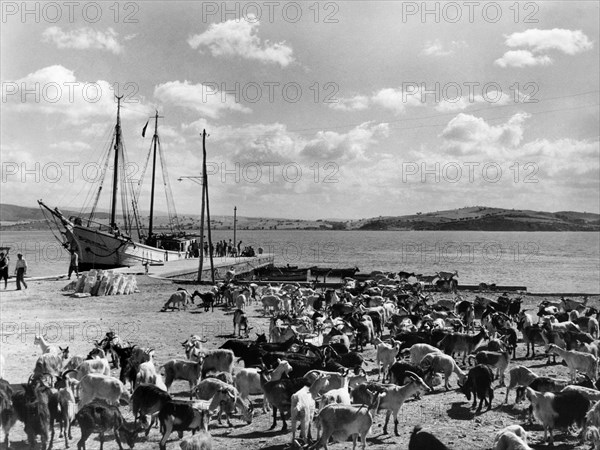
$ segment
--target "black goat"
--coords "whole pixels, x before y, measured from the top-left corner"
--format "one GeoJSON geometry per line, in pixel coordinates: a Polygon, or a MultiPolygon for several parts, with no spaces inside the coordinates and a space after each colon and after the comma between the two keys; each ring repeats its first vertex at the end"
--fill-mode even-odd
{"type": "Polygon", "coordinates": [[[8,381],[0,378],[0,410],[1,426],[5,434],[5,443],[7,448],[10,448],[9,441],[9,433],[17,418],[12,402],[13,392],[8,381]]]}
{"type": "Polygon", "coordinates": [[[415,426],[412,432],[409,443],[408,450],[449,450],[449,448],[439,440],[439,439],[429,432],[423,431],[421,426],[415,426]]]}
{"type": "MultiPolygon", "coordinates": [[[[41,436],[42,450],[52,447],[54,432],[54,420],[60,420],[58,409],[58,402],[56,397],[45,383],[43,376],[31,376],[27,384],[23,384],[23,391],[16,392],[12,397],[12,401],[17,418],[25,424],[24,429],[31,447],[35,445],[37,435],[41,436]],[[51,397],[53,397],[52,406],[52,415],[51,412],[51,397]],[[50,437],[50,444],[47,443],[50,437]]],[[[5,439],[8,440],[8,432],[5,439]]]]}
{"type": "MultiPolygon", "coordinates": [[[[154,385],[148,384],[140,384],[135,389],[131,397],[131,406],[135,421],[134,423],[137,424],[138,419],[147,415],[153,415],[159,412],[164,405],[171,400],[171,396],[166,392],[154,385]]],[[[154,423],[155,419],[153,416],[151,422],[145,432],[146,436],[148,436],[150,430],[154,423]]]]}
{"type": "Polygon", "coordinates": [[[115,438],[120,450],[123,450],[121,439],[125,440],[131,449],[134,447],[137,434],[137,430],[132,430],[124,420],[117,406],[111,405],[101,399],[96,399],[82,407],[76,414],[76,419],[79,424],[81,431],[81,438],[78,443],[78,450],[82,449],[85,450],[85,444],[87,440],[92,433],[99,433],[100,443],[100,449],[103,450],[104,436],[105,431],[113,430],[115,438]]]}
{"type": "Polygon", "coordinates": [[[473,395],[473,403],[471,408],[475,408],[478,397],[480,400],[476,413],[480,413],[484,400],[488,407],[488,410],[491,409],[493,397],[493,390],[491,386],[494,379],[493,372],[489,366],[483,364],[479,364],[469,370],[467,378],[464,384],[460,388],[467,398],[467,400],[471,400],[471,395],[473,395]]]}

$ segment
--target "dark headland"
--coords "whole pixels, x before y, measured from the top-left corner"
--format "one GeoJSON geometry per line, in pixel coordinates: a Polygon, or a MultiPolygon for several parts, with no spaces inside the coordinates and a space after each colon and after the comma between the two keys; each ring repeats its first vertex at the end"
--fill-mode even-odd
{"type": "MultiPolygon", "coordinates": [[[[396,216],[381,216],[356,220],[328,219],[310,220],[277,218],[237,217],[237,230],[414,230],[431,231],[435,230],[504,231],[600,231],[600,214],[568,211],[550,212],[475,206],[434,212],[418,212],[412,215],[396,216]]],[[[5,231],[42,230],[48,229],[40,208],[4,204],[0,204],[0,229],[5,231]]],[[[211,221],[212,229],[223,230],[233,229],[233,216],[212,216],[211,221]]],[[[180,214],[179,218],[185,230],[195,230],[199,228],[199,215],[180,214]]],[[[168,221],[167,214],[155,218],[155,223],[167,225],[168,221]]],[[[67,215],[78,215],[73,211],[62,211],[67,215]]],[[[102,220],[102,212],[97,218],[102,220]]]]}

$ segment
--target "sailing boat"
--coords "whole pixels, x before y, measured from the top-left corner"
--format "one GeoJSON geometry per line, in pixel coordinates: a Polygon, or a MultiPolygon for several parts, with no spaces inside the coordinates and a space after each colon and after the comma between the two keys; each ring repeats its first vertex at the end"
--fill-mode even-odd
{"type": "Polygon", "coordinates": [[[158,264],[187,258],[191,254],[198,254],[197,238],[186,235],[181,231],[175,210],[167,173],[158,135],[158,111],[155,116],[155,130],[145,167],[136,192],[131,183],[127,183],[127,162],[121,130],[120,110],[122,97],[117,97],[117,120],[110,147],[106,157],[91,211],[86,217],[72,215],[67,218],[58,208],[51,209],[41,200],[37,200],[43,212],[49,212],[62,237],[55,235],[66,249],[79,255],[79,270],[87,270],[92,268],[105,269],[146,264],[158,264]],[[157,152],[160,157],[169,213],[170,233],[156,234],[154,228],[154,204],[157,152]],[[149,224],[147,232],[142,225],[138,210],[138,200],[143,179],[151,152],[153,154],[152,177],[149,224]],[[109,221],[108,225],[95,220],[97,214],[96,209],[111,159],[111,150],[114,150],[112,192],[109,221]],[[117,205],[119,192],[121,197],[122,211],[121,220],[123,231],[118,225],[117,205]],[[137,229],[137,240],[132,237],[134,229],[137,229]]]}

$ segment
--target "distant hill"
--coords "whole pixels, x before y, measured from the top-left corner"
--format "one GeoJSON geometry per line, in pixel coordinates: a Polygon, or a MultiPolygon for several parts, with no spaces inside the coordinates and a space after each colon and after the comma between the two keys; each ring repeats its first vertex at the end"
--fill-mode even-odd
{"type": "Polygon", "coordinates": [[[391,217],[379,217],[347,222],[347,229],[362,230],[462,230],[485,231],[600,231],[600,214],[563,211],[553,213],[527,210],[518,210],[475,206],[445,211],[440,211],[403,216],[391,217]]]}
{"type": "MultiPolygon", "coordinates": [[[[330,223],[323,221],[277,218],[254,218],[237,216],[237,230],[311,230],[344,228],[343,221],[341,226],[337,223],[330,223]]],[[[47,228],[45,218],[40,208],[4,204],[0,204],[0,230],[38,230],[47,228]]],[[[198,231],[200,227],[200,215],[179,214],[178,217],[183,229],[188,230],[198,231]]],[[[211,225],[213,230],[233,230],[233,216],[213,216],[211,218],[211,225]]],[[[154,225],[157,230],[169,228],[169,217],[163,212],[157,214],[154,218],[154,225]]],[[[96,221],[107,223],[110,215],[106,212],[98,212],[95,217],[96,221]]],[[[79,212],[66,210],[60,210],[66,216],[79,216],[79,212]]],[[[146,227],[148,222],[147,216],[148,212],[142,211],[142,222],[146,227]]]]}
{"type": "MultiPolygon", "coordinates": [[[[310,220],[274,218],[237,217],[237,230],[462,230],[485,231],[600,231],[600,215],[591,213],[567,211],[549,212],[495,208],[480,206],[475,206],[443,211],[439,211],[402,216],[382,216],[352,221],[332,219],[322,220],[310,220]]],[[[45,229],[47,227],[41,210],[37,208],[0,204],[0,229],[11,230],[45,229]]],[[[214,230],[233,230],[233,216],[211,216],[211,225],[214,230]]],[[[198,231],[200,224],[200,215],[181,214],[178,219],[184,229],[198,231]]],[[[168,217],[163,213],[153,219],[156,229],[168,228],[168,217]]],[[[109,213],[101,212],[96,216],[98,221],[107,221],[109,213]]],[[[63,210],[65,216],[78,215],[78,212],[63,210]]],[[[147,217],[142,217],[143,222],[147,224],[147,217]]]]}

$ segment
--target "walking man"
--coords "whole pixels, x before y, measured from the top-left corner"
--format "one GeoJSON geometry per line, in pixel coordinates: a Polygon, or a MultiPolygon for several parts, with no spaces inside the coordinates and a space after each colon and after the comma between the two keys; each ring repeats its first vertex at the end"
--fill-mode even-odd
{"type": "Polygon", "coordinates": [[[78,255],[76,251],[74,250],[70,250],[71,255],[70,260],[70,264],[68,274],[68,279],[71,279],[71,276],[74,271],[75,273],[77,278],[79,277],[78,268],[78,255]]]}
{"type": "Polygon", "coordinates": [[[7,254],[6,256],[3,252],[0,252],[0,283],[3,278],[4,280],[5,286],[5,290],[7,289],[8,271],[9,270],[8,263],[9,259],[7,254]]]}
{"type": "Polygon", "coordinates": [[[27,271],[27,263],[22,254],[18,253],[17,255],[18,259],[15,265],[16,282],[17,286],[17,290],[21,290],[21,282],[27,290],[28,287],[27,284],[24,280],[24,276],[27,271]]]}

